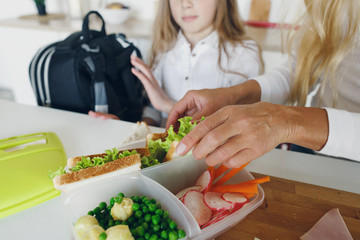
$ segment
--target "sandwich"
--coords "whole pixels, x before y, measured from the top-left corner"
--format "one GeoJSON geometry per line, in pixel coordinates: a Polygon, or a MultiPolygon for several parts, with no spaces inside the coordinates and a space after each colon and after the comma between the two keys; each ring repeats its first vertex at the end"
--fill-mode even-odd
{"type": "Polygon", "coordinates": [[[125,150],[121,151],[115,148],[114,149],[105,151],[105,153],[90,155],[79,157],[69,158],[66,167],[61,167],[55,172],[50,171],[49,176],[52,180],[55,188],[63,191],[67,191],[83,184],[98,181],[115,175],[127,173],[136,170],[140,170],[143,166],[146,167],[160,163],[155,159],[151,158],[149,150],[146,148],[141,148],[125,150]]]}
{"type": "MultiPolygon", "coordinates": [[[[192,117],[185,117],[177,120],[180,122],[179,130],[175,133],[173,126],[171,125],[168,130],[164,133],[151,133],[146,136],[146,146],[150,152],[150,156],[157,159],[161,162],[166,162],[171,160],[179,156],[175,151],[177,145],[183,137],[191,131],[195,127],[197,123],[196,121],[192,122],[192,117]]],[[[203,117],[201,120],[205,119],[203,117]]]]}

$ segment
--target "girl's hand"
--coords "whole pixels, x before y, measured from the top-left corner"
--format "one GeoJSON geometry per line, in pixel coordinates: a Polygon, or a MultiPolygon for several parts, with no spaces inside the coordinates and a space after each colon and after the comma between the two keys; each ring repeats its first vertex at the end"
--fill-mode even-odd
{"type": "Polygon", "coordinates": [[[131,64],[138,69],[132,68],[131,70],[134,75],[139,78],[143,85],[149,97],[151,102],[155,109],[168,113],[169,113],[171,109],[175,103],[167,96],[161,87],[160,87],[151,70],[142,60],[134,55],[131,55],[131,64]]]}
{"type": "Polygon", "coordinates": [[[111,119],[120,120],[116,115],[110,114],[99,112],[89,111],[88,114],[89,116],[102,119],[111,119]]]}
{"type": "Polygon", "coordinates": [[[325,144],[327,140],[329,128],[326,110],[318,108],[294,107],[273,104],[265,102],[254,103],[256,104],[227,106],[221,109],[201,122],[189,133],[181,140],[177,147],[176,152],[183,155],[194,147],[193,154],[196,159],[201,159],[205,158],[206,163],[212,167],[222,162],[226,167],[233,168],[239,167],[261,156],[275,148],[278,144],[286,142],[300,145],[315,150],[320,150],[325,144]]]}

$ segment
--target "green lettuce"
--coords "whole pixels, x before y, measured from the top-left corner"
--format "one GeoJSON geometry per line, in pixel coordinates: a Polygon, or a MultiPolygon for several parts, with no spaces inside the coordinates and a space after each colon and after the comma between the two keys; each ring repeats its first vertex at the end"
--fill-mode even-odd
{"type": "MultiPolygon", "coordinates": [[[[168,135],[163,143],[160,139],[154,141],[152,140],[149,141],[148,146],[151,156],[157,159],[163,159],[168,151],[170,147],[172,142],[176,141],[178,142],[187,134],[197,125],[197,121],[191,122],[192,118],[193,117],[187,116],[186,117],[178,119],[180,123],[179,131],[176,133],[172,125],[169,127],[168,132],[167,130],[168,135]]],[[[203,116],[201,120],[205,119],[204,118],[203,116]]]]}

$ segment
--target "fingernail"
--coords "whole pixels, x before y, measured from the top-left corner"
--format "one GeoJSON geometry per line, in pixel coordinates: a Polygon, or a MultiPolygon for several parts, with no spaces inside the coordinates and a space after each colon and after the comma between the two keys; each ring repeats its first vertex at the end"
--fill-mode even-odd
{"type": "Polygon", "coordinates": [[[179,143],[176,148],[175,150],[177,154],[178,154],[182,155],[184,152],[186,148],[186,145],[182,143],[179,143]]]}

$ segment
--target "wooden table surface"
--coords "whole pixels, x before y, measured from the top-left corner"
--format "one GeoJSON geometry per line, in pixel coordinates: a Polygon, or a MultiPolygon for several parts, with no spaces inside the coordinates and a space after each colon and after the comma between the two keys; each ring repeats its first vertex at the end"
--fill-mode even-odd
{"type": "MultiPolygon", "coordinates": [[[[248,215],[244,220],[220,236],[215,239],[220,240],[225,240],[240,239],[244,240],[257,238],[262,240],[271,239],[287,240],[298,239],[312,227],[325,213],[334,208],[338,208],[351,234],[354,239],[360,239],[360,194],[353,193],[317,186],[270,176],[272,181],[261,184],[265,194],[265,199],[261,206],[248,215]]],[[[255,178],[265,176],[261,174],[252,173],[255,178]]]]}

